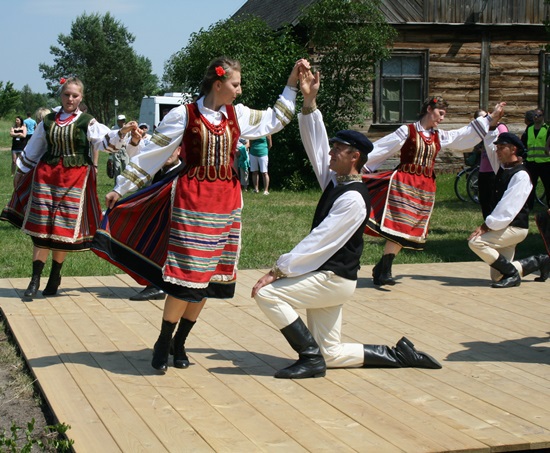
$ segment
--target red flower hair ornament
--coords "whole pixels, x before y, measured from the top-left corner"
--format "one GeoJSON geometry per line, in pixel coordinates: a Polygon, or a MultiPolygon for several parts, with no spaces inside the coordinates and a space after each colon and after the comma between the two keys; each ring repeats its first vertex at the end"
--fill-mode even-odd
{"type": "Polygon", "coordinates": [[[226,77],[226,73],[225,69],[221,66],[217,66],[216,68],[215,66],[215,71],[218,77],[224,78],[226,77]]]}
{"type": "Polygon", "coordinates": [[[62,85],[65,84],[67,79],[63,77],[62,77],[59,82],[61,86],[62,85]]]}

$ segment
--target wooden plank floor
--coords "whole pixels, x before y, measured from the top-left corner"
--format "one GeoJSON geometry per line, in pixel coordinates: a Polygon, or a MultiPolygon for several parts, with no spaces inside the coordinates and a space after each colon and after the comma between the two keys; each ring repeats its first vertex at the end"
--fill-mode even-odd
{"type": "Polygon", "coordinates": [[[236,298],[230,301],[209,300],[187,343],[192,366],[184,370],[170,368],[168,374],[159,377],[150,366],[151,350],[158,334],[163,302],[131,302],[128,297],[141,289],[127,276],[63,278],[61,295],[49,298],[39,297],[28,303],[20,300],[28,279],[0,279],[0,307],[48,402],[59,421],[70,424],[76,452],[205,451],[228,452],[335,452],[466,452],[513,451],[550,448],[550,282],[538,283],[528,276],[519,288],[499,290],[488,287],[488,269],[482,262],[393,266],[399,283],[391,288],[374,288],[370,279],[371,266],[363,267],[354,299],[345,305],[344,332],[346,341],[393,345],[403,334],[443,363],[442,370],[398,369],[352,369],[328,370],[326,378],[295,381],[273,379],[272,374],[296,356],[280,333],[272,327],[249,296],[250,288],[264,272],[257,270],[240,271],[236,298]]]}

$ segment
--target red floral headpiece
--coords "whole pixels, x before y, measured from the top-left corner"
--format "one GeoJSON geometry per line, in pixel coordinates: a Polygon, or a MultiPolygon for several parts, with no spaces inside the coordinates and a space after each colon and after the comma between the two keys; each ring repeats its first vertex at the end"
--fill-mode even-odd
{"type": "Polygon", "coordinates": [[[225,69],[221,66],[217,66],[215,69],[215,71],[218,77],[225,78],[226,74],[226,73],[225,69]]]}
{"type": "Polygon", "coordinates": [[[62,85],[66,83],[67,79],[65,77],[61,77],[60,82],[59,80],[60,85],[62,85]]]}

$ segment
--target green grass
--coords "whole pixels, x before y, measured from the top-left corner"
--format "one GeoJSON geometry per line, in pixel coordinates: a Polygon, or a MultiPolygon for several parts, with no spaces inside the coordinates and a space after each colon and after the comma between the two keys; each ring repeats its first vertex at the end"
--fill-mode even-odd
{"type": "Polygon", "coordinates": [[[15,115],[13,119],[0,119],[0,149],[7,148],[11,149],[11,144],[12,140],[10,134],[9,135],[10,130],[13,125],[15,120],[15,115]]]}
{"type": "MultiPolygon", "coordinates": [[[[322,192],[313,190],[299,193],[271,191],[269,196],[248,192],[244,193],[243,226],[243,240],[239,269],[271,267],[280,254],[287,252],[309,232],[315,207],[322,192]]],[[[406,250],[399,254],[394,263],[458,262],[479,260],[467,246],[467,237],[482,221],[479,205],[459,201],[453,192],[454,174],[439,174],[437,200],[431,223],[430,234],[425,250],[420,252],[406,250]]],[[[0,278],[31,276],[32,243],[29,237],[6,222],[0,222],[0,278]]],[[[80,252],[69,255],[62,273],[67,276],[106,275],[121,273],[118,269],[90,252],[80,252]]],[[[13,190],[10,174],[10,151],[0,151],[0,205],[5,206],[13,190]]],[[[533,220],[529,236],[518,248],[518,256],[522,257],[542,252],[543,245],[533,220]]],[[[362,264],[374,264],[382,253],[384,241],[379,238],[365,236],[365,248],[362,258],[362,264]]],[[[107,155],[101,152],[99,169],[98,190],[100,201],[103,205],[105,194],[113,187],[113,181],[106,176],[105,170],[107,155]]],[[[543,208],[537,207],[537,212],[543,208]]]]}

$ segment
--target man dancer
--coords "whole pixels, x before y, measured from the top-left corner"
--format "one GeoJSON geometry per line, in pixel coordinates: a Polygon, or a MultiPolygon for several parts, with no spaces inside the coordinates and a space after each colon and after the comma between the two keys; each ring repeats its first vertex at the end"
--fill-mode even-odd
{"type": "Polygon", "coordinates": [[[373,147],[372,143],[361,133],[349,130],[339,131],[329,142],[321,114],[316,107],[316,98],[320,84],[319,73],[313,75],[309,69],[303,68],[300,81],[304,101],[299,121],[302,140],[319,182],[324,191],[316,209],[311,232],[290,252],[281,256],[272,270],[258,281],[251,292],[264,313],[280,330],[291,346],[299,355],[298,361],[276,373],[275,378],[294,379],[325,376],[326,368],[349,367],[404,367],[441,368],[440,364],[430,356],[416,350],[411,342],[403,337],[394,348],[382,345],[341,343],[342,306],[355,290],[363,244],[363,233],[370,207],[367,187],[362,182],[360,171],[373,147]],[[295,308],[306,308],[310,331],[296,312],[295,308]]]}

